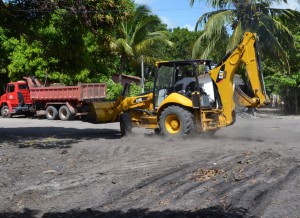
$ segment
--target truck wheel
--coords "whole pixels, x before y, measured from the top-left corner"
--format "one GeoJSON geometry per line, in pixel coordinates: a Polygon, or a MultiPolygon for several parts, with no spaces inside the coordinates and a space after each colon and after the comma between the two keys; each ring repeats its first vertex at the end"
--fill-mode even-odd
{"type": "Polygon", "coordinates": [[[189,133],[193,131],[194,127],[194,122],[193,117],[194,117],[192,113],[178,106],[169,106],[162,112],[159,118],[159,124],[162,134],[166,136],[171,136],[182,137],[189,133]]]}
{"type": "Polygon", "coordinates": [[[123,113],[120,118],[120,125],[121,135],[124,136],[130,135],[132,132],[132,127],[133,129],[131,118],[129,113],[123,113]]]}
{"type": "Polygon", "coordinates": [[[11,118],[12,116],[9,110],[9,107],[7,106],[3,106],[1,110],[1,116],[4,118],[11,118]]]}
{"type": "Polygon", "coordinates": [[[58,113],[57,109],[53,106],[48,106],[46,110],[46,118],[49,120],[54,120],[58,119],[58,113]]]}
{"type": "Polygon", "coordinates": [[[72,114],[68,108],[67,106],[61,106],[59,110],[59,118],[64,121],[71,120],[73,119],[73,115],[72,114]]]}

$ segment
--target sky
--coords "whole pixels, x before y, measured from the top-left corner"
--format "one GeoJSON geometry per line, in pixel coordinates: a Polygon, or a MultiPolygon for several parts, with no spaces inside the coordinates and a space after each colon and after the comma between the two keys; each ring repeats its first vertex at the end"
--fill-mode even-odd
{"type": "MultiPolygon", "coordinates": [[[[148,5],[153,13],[159,16],[163,23],[167,24],[169,28],[181,27],[181,28],[185,27],[192,31],[195,27],[197,21],[202,14],[212,11],[213,9],[208,7],[204,1],[195,0],[193,7],[190,7],[189,0],[135,0],[135,3],[148,5]]],[[[272,8],[287,8],[299,11],[300,7],[296,0],[288,0],[288,4],[283,3],[280,5],[273,5],[272,8]]]]}

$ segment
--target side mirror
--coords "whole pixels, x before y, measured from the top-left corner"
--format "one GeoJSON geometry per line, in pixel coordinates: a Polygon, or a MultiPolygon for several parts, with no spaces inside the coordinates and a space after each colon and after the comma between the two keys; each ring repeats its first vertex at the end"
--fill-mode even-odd
{"type": "Polygon", "coordinates": [[[6,85],[3,85],[3,91],[6,92],[6,85]]]}

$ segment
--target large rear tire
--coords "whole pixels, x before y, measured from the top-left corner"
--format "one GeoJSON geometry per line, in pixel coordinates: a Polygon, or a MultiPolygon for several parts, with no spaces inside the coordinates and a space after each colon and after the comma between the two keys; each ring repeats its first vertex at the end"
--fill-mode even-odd
{"type": "Polygon", "coordinates": [[[130,115],[129,113],[123,113],[122,115],[121,113],[120,120],[120,125],[121,135],[123,136],[127,136],[132,134],[132,129],[133,127],[130,115]]]}
{"type": "Polygon", "coordinates": [[[193,114],[189,111],[178,106],[169,106],[162,112],[159,118],[159,124],[162,134],[168,137],[172,136],[173,137],[183,137],[188,134],[192,132],[194,129],[195,124],[194,126],[193,114]]]}
{"type": "Polygon", "coordinates": [[[71,120],[72,120],[74,116],[73,116],[71,112],[68,108],[67,106],[61,106],[59,110],[59,118],[64,121],[71,120]]]}
{"type": "Polygon", "coordinates": [[[11,118],[12,116],[9,110],[9,107],[7,106],[3,106],[1,109],[1,116],[4,118],[11,118]]]}
{"type": "Polygon", "coordinates": [[[57,109],[53,106],[48,106],[46,110],[46,118],[49,120],[54,120],[58,119],[58,113],[57,109]]]}

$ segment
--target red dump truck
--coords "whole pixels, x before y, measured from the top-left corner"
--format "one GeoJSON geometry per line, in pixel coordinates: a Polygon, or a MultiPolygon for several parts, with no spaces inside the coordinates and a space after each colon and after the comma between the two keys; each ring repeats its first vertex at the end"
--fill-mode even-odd
{"type": "Polygon", "coordinates": [[[15,115],[21,114],[29,116],[35,114],[39,116],[44,115],[50,120],[58,119],[65,120],[70,120],[79,115],[85,115],[88,110],[88,103],[95,101],[102,101],[106,96],[106,83],[80,83],[76,86],[53,86],[45,87],[34,77],[24,77],[25,81],[20,81],[8,83],[6,86],[5,93],[1,96],[0,101],[1,117],[11,117],[15,115]]]}

